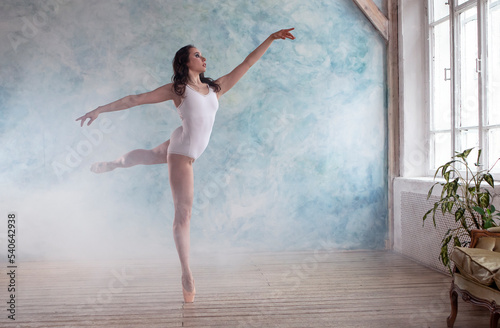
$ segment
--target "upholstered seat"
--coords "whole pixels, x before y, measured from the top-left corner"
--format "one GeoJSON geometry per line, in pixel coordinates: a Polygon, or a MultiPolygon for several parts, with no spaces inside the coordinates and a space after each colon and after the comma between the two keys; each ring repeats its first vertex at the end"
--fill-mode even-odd
{"type": "Polygon", "coordinates": [[[483,285],[490,286],[495,282],[494,278],[500,269],[500,253],[491,250],[478,248],[474,248],[456,247],[451,255],[451,258],[458,270],[462,275],[483,285]]]}
{"type": "Polygon", "coordinates": [[[447,321],[448,327],[453,327],[457,314],[458,306],[457,302],[459,294],[464,301],[485,307],[490,310],[490,328],[496,328],[500,317],[500,229],[494,228],[489,231],[485,230],[473,230],[471,233],[471,242],[469,248],[461,247],[456,247],[451,254],[451,259],[455,265],[453,272],[453,276],[452,285],[450,291],[451,309],[451,313],[447,321]]]}

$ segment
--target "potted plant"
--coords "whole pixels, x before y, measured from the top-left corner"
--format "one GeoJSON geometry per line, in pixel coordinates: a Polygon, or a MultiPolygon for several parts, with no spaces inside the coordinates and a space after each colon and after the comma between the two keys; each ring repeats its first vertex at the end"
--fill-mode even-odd
{"type": "Polygon", "coordinates": [[[439,199],[427,213],[422,217],[424,222],[432,212],[433,225],[436,226],[435,216],[438,211],[444,215],[446,213],[453,215],[457,224],[455,228],[449,229],[442,238],[439,258],[442,263],[451,270],[449,256],[449,246],[451,242],[453,246],[467,246],[470,241],[470,234],[472,229],[487,229],[497,225],[496,219],[500,219],[500,212],[496,210],[492,203],[493,198],[489,190],[485,188],[485,183],[494,189],[494,180],[490,172],[498,161],[489,169],[480,169],[480,163],[481,149],[478,150],[478,155],[476,163],[474,163],[475,171],[469,163],[467,159],[473,148],[455,154],[452,160],[441,166],[435,171],[434,180],[438,176],[444,180],[435,183],[430,189],[428,193],[427,199],[429,199],[436,185],[442,186],[442,191],[439,199]]]}

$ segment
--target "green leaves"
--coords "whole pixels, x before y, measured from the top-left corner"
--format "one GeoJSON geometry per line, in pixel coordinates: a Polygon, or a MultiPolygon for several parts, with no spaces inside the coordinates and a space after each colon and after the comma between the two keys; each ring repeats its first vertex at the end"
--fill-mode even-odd
{"type": "Polygon", "coordinates": [[[448,248],[448,244],[444,244],[443,246],[442,244],[440,255],[439,257],[444,266],[449,267],[449,263],[448,248]]]}
{"type": "Polygon", "coordinates": [[[427,199],[428,200],[432,194],[434,187],[440,183],[438,183],[436,182],[430,189],[428,192],[427,199]]]}
{"type": "Polygon", "coordinates": [[[486,172],[483,176],[484,181],[486,181],[493,189],[494,187],[494,180],[491,174],[488,172],[487,174],[486,172]]]}
{"type": "MultiPolygon", "coordinates": [[[[463,159],[465,162],[467,158],[473,149],[474,148],[471,148],[466,150],[461,153],[456,152],[458,153],[455,156],[455,157],[463,159]]],[[[479,161],[479,156],[478,158],[478,163],[479,161]]],[[[480,154],[479,155],[480,157],[480,154]]]]}
{"type": "Polygon", "coordinates": [[[500,212],[498,212],[493,204],[491,204],[488,208],[484,208],[479,206],[475,206],[473,209],[478,213],[480,214],[483,222],[483,228],[486,229],[496,226],[494,217],[496,216],[500,218],[500,212]]]}
{"type": "Polygon", "coordinates": [[[455,213],[455,220],[456,222],[460,221],[463,217],[465,213],[465,209],[463,208],[459,208],[455,213]]]}
{"type": "Polygon", "coordinates": [[[444,238],[442,242],[440,255],[439,257],[444,266],[449,266],[448,245],[451,240],[453,236],[450,234],[444,238]]]}
{"type": "Polygon", "coordinates": [[[439,167],[438,168],[435,173],[434,178],[436,178],[440,170],[441,172],[441,176],[444,176],[447,171],[457,160],[452,160],[443,165],[439,167]]]}
{"type": "Polygon", "coordinates": [[[478,206],[475,206],[472,208],[482,216],[485,216],[485,211],[483,210],[484,209],[478,206]]]}
{"type": "Polygon", "coordinates": [[[488,229],[495,226],[493,220],[491,219],[485,219],[484,222],[484,229],[488,229]]]}
{"type": "Polygon", "coordinates": [[[435,203],[432,209],[428,210],[425,214],[423,218],[423,224],[424,224],[426,219],[428,215],[432,212],[433,214],[432,218],[433,218],[434,227],[436,227],[435,214],[437,209],[439,205],[439,203],[435,203]]]}
{"type": "Polygon", "coordinates": [[[451,242],[453,247],[466,246],[469,239],[463,237],[470,236],[471,229],[486,229],[497,225],[500,220],[500,212],[491,204],[492,198],[490,192],[481,185],[485,181],[490,187],[494,188],[494,180],[489,170],[481,170],[480,159],[482,152],[480,148],[478,151],[478,157],[473,171],[468,163],[467,159],[474,148],[464,150],[462,153],[457,152],[453,159],[438,168],[434,175],[435,180],[438,176],[443,178],[445,182],[435,182],[428,192],[427,199],[430,199],[436,185],[440,185],[442,189],[439,200],[434,203],[432,207],[423,215],[423,224],[432,212],[433,223],[436,228],[436,211],[439,209],[442,215],[449,213],[454,216],[456,226],[448,230],[442,239],[441,250],[439,257],[442,263],[451,270],[449,256],[449,247],[451,242]]]}
{"type": "Polygon", "coordinates": [[[478,151],[478,155],[477,160],[475,164],[476,167],[479,167],[480,165],[480,158],[482,151],[482,149],[479,149],[478,151]]]}
{"type": "Polygon", "coordinates": [[[446,212],[452,212],[453,207],[454,203],[455,202],[450,201],[446,201],[441,203],[441,208],[443,216],[446,212]]]}
{"type": "Polygon", "coordinates": [[[485,192],[478,194],[478,200],[479,206],[483,208],[487,208],[489,206],[490,202],[490,197],[489,192],[485,192]]]}

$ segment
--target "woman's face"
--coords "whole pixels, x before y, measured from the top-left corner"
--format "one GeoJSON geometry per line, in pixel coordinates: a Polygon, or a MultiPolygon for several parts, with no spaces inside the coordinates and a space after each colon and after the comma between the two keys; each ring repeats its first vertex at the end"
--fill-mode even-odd
{"type": "Polygon", "coordinates": [[[194,48],[190,48],[189,53],[190,51],[189,60],[187,66],[190,70],[195,72],[198,73],[204,73],[206,70],[206,59],[202,56],[200,51],[196,48],[192,47],[194,48]]]}

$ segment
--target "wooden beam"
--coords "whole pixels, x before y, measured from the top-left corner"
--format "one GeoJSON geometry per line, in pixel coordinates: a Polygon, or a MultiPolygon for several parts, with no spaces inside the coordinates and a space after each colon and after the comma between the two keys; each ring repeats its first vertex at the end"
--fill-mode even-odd
{"type": "Polygon", "coordinates": [[[386,41],[389,40],[389,24],[388,19],[379,9],[375,3],[371,0],[353,0],[356,5],[357,5],[370,21],[374,26],[382,35],[386,41]]]}
{"type": "Polygon", "coordinates": [[[387,82],[389,95],[387,125],[388,123],[388,217],[389,239],[389,245],[386,247],[392,250],[394,241],[394,191],[393,186],[395,178],[400,176],[400,113],[399,98],[400,98],[399,89],[399,19],[398,15],[399,11],[398,4],[398,0],[387,0],[389,21],[388,29],[387,60],[387,82]]]}
{"type": "Polygon", "coordinates": [[[373,0],[353,0],[355,3],[387,41],[387,84],[389,96],[388,105],[387,123],[388,133],[388,152],[387,156],[388,162],[388,238],[386,245],[386,249],[392,249],[394,241],[394,192],[393,187],[394,179],[400,175],[400,143],[399,80],[399,47],[398,38],[399,24],[398,15],[399,11],[398,4],[398,0],[385,0],[388,8],[388,17],[385,16],[374,3],[373,0]]]}

